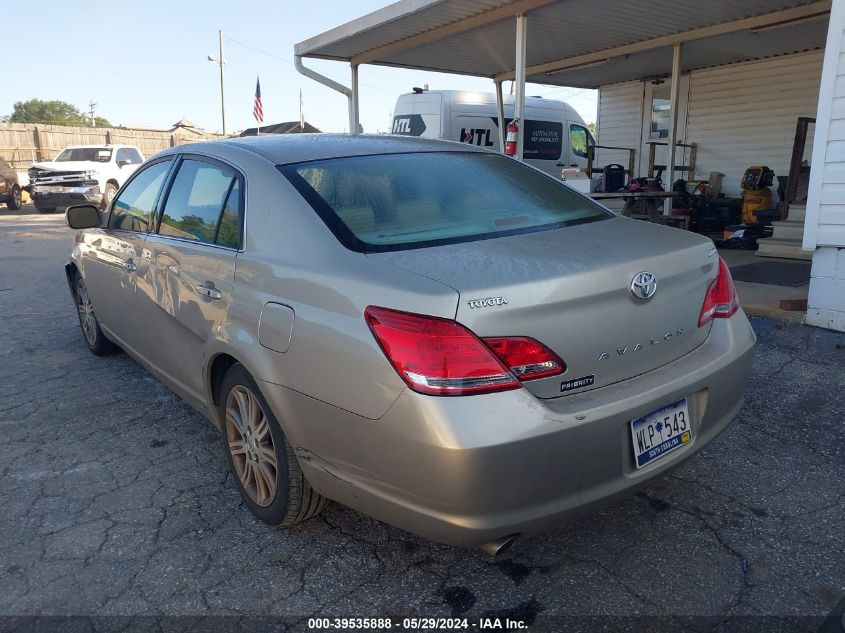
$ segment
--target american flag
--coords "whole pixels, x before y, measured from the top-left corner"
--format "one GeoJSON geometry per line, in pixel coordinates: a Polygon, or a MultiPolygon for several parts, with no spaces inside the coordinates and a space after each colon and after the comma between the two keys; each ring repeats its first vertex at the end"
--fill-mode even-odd
{"type": "Polygon", "coordinates": [[[257,78],[254,102],[253,113],[254,117],[259,124],[263,123],[264,118],[263,114],[263,110],[261,94],[260,83],[259,78],[257,78]]]}

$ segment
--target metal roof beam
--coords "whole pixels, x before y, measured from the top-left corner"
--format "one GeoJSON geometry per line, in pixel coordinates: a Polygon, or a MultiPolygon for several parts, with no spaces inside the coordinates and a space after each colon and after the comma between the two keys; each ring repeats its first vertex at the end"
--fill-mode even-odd
{"type": "Polygon", "coordinates": [[[492,23],[553,3],[558,0],[520,0],[505,6],[478,14],[389,44],[384,45],[362,53],[351,58],[351,63],[358,65],[374,62],[394,54],[403,52],[413,48],[427,44],[492,23]]]}
{"type": "MultiPolygon", "coordinates": [[[[621,46],[527,67],[525,72],[528,77],[539,75],[556,73],[598,63],[621,56],[628,55],[745,30],[758,29],[819,16],[830,12],[832,0],[822,0],[809,4],[768,14],[710,26],[621,46]]],[[[495,76],[495,82],[515,79],[515,71],[509,71],[495,76]]]]}
{"type": "MultiPolygon", "coordinates": [[[[319,55],[312,55],[313,51],[336,43],[350,36],[375,29],[411,13],[421,11],[441,3],[446,0],[400,0],[392,4],[296,44],[294,48],[295,55],[306,57],[324,57],[319,55]]],[[[349,60],[331,57],[332,59],[349,60]]]]}

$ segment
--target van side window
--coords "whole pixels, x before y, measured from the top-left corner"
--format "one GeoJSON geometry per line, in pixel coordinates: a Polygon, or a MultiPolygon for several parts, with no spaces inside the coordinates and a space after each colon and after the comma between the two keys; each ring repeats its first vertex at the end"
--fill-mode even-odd
{"type": "Polygon", "coordinates": [[[589,144],[592,144],[592,138],[588,130],[583,126],[576,124],[570,124],[570,138],[571,148],[573,155],[585,158],[587,157],[587,149],[589,144]]]}

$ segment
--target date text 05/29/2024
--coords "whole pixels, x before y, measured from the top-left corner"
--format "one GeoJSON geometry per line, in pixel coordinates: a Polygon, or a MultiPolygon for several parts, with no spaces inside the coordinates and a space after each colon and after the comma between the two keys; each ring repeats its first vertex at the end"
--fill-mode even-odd
{"type": "Polygon", "coordinates": [[[525,621],[517,619],[493,617],[483,617],[476,620],[472,620],[465,618],[433,618],[418,617],[414,618],[404,618],[400,621],[389,618],[309,618],[308,623],[308,628],[314,630],[376,630],[380,631],[389,630],[394,630],[398,632],[424,630],[526,630],[530,627],[525,621]]]}

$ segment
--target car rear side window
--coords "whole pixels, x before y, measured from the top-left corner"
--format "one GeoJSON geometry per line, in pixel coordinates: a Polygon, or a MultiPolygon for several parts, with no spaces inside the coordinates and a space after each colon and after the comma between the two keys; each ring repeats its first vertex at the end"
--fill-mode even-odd
{"type": "Polygon", "coordinates": [[[362,252],[388,251],[470,241],[550,229],[613,217],[607,211],[548,176],[519,162],[498,154],[467,152],[428,152],[339,158],[278,167],[321,217],[339,240],[350,249],[362,252]]]}
{"type": "Polygon", "coordinates": [[[217,231],[217,235],[215,241],[216,244],[233,248],[239,248],[240,241],[239,236],[240,232],[241,202],[240,181],[236,179],[230,192],[223,209],[217,231]]]}
{"type": "Polygon", "coordinates": [[[147,232],[151,229],[154,209],[163,183],[171,165],[171,161],[167,160],[151,164],[138,172],[115,199],[109,219],[108,227],[112,229],[147,232]]]}
{"type": "Polygon", "coordinates": [[[159,225],[159,234],[188,240],[237,248],[239,241],[240,213],[240,188],[238,176],[233,170],[218,164],[191,159],[184,159],[181,164],[170,188],[159,225]]]}

